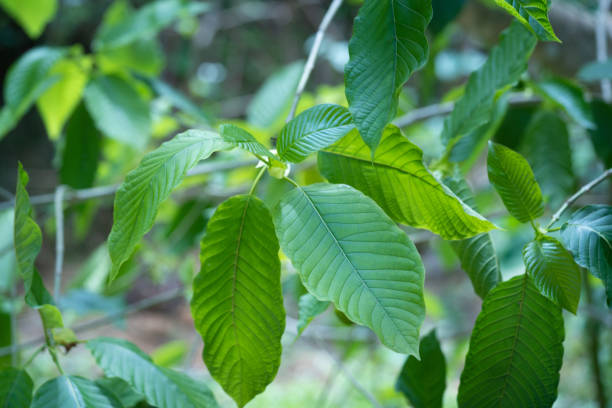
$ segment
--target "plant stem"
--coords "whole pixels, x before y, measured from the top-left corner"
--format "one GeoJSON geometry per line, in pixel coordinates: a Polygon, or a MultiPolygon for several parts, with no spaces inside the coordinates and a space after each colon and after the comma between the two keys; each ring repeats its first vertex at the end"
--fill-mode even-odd
{"type": "Polygon", "coordinates": [[[267,169],[267,167],[262,167],[255,179],[249,192],[249,195],[253,195],[254,192],[260,180],[267,169]]]}
{"type": "Polygon", "coordinates": [[[60,374],[63,375],[65,374],[63,369],[59,361],[59,359],[57,355],[57,351],[54,348],[50,347],[49,346],[48,350],[52,358],[52,359],[56,366],[60,374]]]}
{"type": "Polygon", "coordinates": [[[286,177],[282,178],[287,181],[293,185],[297,188],[300,188],[300,185],[296,182],[290,178],[286,177]]]}
{"type": "Polygon", "coordinates": [[[63,204],[63,199],[66,186],[60,184],[56,189],[54,200],[56,229],[56,257],[55,262],[54,285],[54,298],[58,301],[61,293],[61,283],[63,267],[64,249],[64,227],[63,204]]]}
{"type": "Polygon", "coordinates": [[[42,345],[38,349],[37,348],[27,361],[23,364],[23,368],[25,369],[35,358],[38,354],[39,354],[45,349],[46,345],[42,345]]]}
{"type": "Polygon", "coordinates": [[[549,230],[552,225],[559,220],[561,216],[567,209],[571,205],[581,196],[591,190],[600,183],[604,181],[608,177],[612,174],[612,168],[606,170],[599,176],[579,189],[576,193],[566,200],[559,209],[552,217],[551,221],[546,225],[546,230],[549,230]]]}
{"type": "Polygon", "coordinates": [[[338,9],[342,3],[342,0],[333,0],[324,16],[316,33],[314,42],[310,51],[302,74],[298,84],[291,108],[286,121],[287,122],[294,118],[298,103],[308,81],[314,67],[325,32],[338,9]]]}

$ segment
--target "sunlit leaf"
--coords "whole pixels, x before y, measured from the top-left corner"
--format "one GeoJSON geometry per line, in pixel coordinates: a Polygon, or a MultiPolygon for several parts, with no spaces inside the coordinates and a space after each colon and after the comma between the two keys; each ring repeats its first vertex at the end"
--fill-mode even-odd
{"type": "Polygon", "coordinates": [[[219,131],[224,141],[233,146],[238,147],[255,155],[261,156],[263,157],[278,158],[273,154],[252,135],[247,131],[239,127],[232,124],[224,124],[219,127],[219,131]]]}
{"type": "Polygon", "coordinates": [[[496,3],[519,21],[526,27],[530,28],[537,36],[541,41],[552,41],[561,42],[556,35],[550,23],[548,16],[549,0],[495,0],[496,3]]]}
{"type": "Polygon", "coordinates": [[[0,0],[0,5],[5,11],[9,15],[15,19],[21,26],[30,38],[35,39],[41,35],[46,25],[52,20],[56,13],[57,9],[57,0],[0,0]]]}

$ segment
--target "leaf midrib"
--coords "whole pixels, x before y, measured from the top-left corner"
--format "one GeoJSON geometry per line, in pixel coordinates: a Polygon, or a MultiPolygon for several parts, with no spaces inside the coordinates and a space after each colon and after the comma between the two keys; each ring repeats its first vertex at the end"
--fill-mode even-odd
{"type": "MultiPolygon", "coordinates": [[[[495,152],[496,159],[499,164],[499,168],[502,172],[508,182],[507,185],[512,189],[515,200],[525,212],[528,218],[532,222],[536,220],[532,215],[531,211],[526,205],[522,198],[524,196],[520,190],[515,184],[507,171],[504,163],[499,156],[499,152],[495,152]]],[[[528,190],[532,190],[532,186],[528,186],[528,190]]],[[[541,204],[537,207],[541,208],[541,204]]],[[[528,191],[531,193],[533,191],[528,191]]],[[[526,163],[522,163],[523,165],[526,163]]]]}
{"type": "Polygon", "coordinates": [[[582,229],[587,229],[587,230],[592,232],[598,236],[601,240],[605,242],[609,249],[612,250],[612,243],[608,240],[606,236],[599,231],[595,229],[589,225],[585,224],[571,223],[567,222],[569,226],[573,226],[579,230],[582,229]]]}

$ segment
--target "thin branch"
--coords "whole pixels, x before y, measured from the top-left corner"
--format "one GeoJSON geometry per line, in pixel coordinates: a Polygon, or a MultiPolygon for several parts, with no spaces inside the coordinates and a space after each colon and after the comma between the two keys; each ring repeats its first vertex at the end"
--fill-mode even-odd
{"type": "MultiPolygon", "coordinates": [[[[596,16],[595,36],[596,46],[596,53],[597,61],[601,62],[606,61],[608,57],[607,52],[607,36],[606,27],[609,8],[610,8],[611,0],[599,0],[598,4],[598,8],[596,16]]],[[[600,83],[603,101],[610,102],[612,99],[612,87],[609,79],[602,79],[600,83]]]]}
{"type": "Polygon", "coordinates": [[[56,300],[59,300],[61,289],[61,283],[63,267],[64,249],[64,225],[63,202],[63,197],[67,187],[63,185],[59,185],[56,189],[54,198],[56,233],[56,253],[54,279],[54,296],[56,300]]]}
{"type": "Polygon", "coordinates": [[[600,176],[585,185],[573,195],[564,202],[557,212],[553,215],[551,220],[546,227],[547,230],[559,220],[562,215],[567,209],[570,206],[580,197],[584,194],[588,192],[600,183],[604,181],[608,177],[612,175],[612,167],[603,172],[600,176]]]}
{"type": "Polygon", "coordinates": [[[315,35],[315,39],[309,54],[293,100],[290,112],[287,118],[286,122],[289,122],[295,115],[298,103],[308,81],[315,64],[322,41],[326,30],[338,9],[342,3],[342,0],[333,0],[324,16],[318,29],[315,35]]]}

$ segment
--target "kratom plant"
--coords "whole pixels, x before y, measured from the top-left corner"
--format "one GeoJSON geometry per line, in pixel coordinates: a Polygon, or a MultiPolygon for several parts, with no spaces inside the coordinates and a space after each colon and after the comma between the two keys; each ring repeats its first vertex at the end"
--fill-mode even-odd
{"type": "MultiPolygon", "coordinates": [[[[421,326],[425,318],[424,281],[427,268],[410,237],[398,224],[429,230],[450,242],[483,305],[472,332],[458,393],[458,407],[550,407],[556,399],[565,338],[562,308],[576,315],[581,293],[582,267],[604,283],[609,307],[612,301],[612,207],[598,203],[574,210],[566,221],[560,222],[572,203],[611,174],[610,168],[572,196],[574,183],[564,184],[563,174],[570,172],[568,120],[610,142],[599,119],[612,111],[609,104],[596,100],[587,103],[580,88],[567,80],[534,81],[526,75],[527,63],[538,41],[558,41],[547,17],[548,1],[495,1],[515,17],[481,67],[473,72],[441,128],[442,153],[426,163],[422,150],[402,132],[402,120],[397,118],[399,95],[406,81],[429,61],[427,27],[432,17],[432,0],[365,0],[355,20],[344,74],[347,105],[318,104],[293,115],[314,60],[288,68],[303,76],[286,124],[277,132],[275,148],[246,129],[228,121],[215,130],[198,127],[181,132],[144,156],[137,167],[128,173],[115,195],[113,226],[107,241],[112,265],[108,283],[121,278],[124,266],[155,222],[159,208],[193,167],[219,152],[240,149],[254,157],[258,170],[248,193],[229,197],[216,208],[201,242],[201,269],[193,281],[191,309],[195,327],[204,341],[203,361],[212,376],[241,408],[273,382],[281,363],[281,340],[285,324],[279,251],[291,261],[308,293],[300,298],[298,335],[331,304],[351,321],[372,330],[384,346],[407,356],[396,386],[414,407],[441,407],[446,383],[446,362],[434,330],[422,337],[421,326]],[[488,178],[511,216],[533,228],[533,237],[523,247],[524,273],[504,281],[489,232],[499,228],[480,213],[464,174],[487,145],[486,164],[488,178]],[[523,129],[525,136],[521,153],[489,139],[508,106],[528,101],[537,111],[523,129]],[[266,177],[281,180],[292,187],[271,209],[258,195],[259,182],[266,177]],[[301,162],[314,155],[324,182],[302,185],[293,177],[301,162]],[[563,206],[544,223],[545,198],[563,206]]],[[[61,169],[65,183],[77,188],[91,185],[98,161],[87,162],[87,157],[99,155],[98,132],[140,149],[151,126],[147,105],[133,85],[134,72],[147,76],[130,62],[117,69],[108,67],[113,53],[134,54],[135,32],[149,30],[148,39],[137,38],[144,48],[158,31],[180,18],[206,11],[204,5],[160,0],[129,14],[131,18],[115,24],[109,16],[96,36],[92,55],[75,48],[40,47],[30,51],[13,66],[5,81],[5,104],[0,117],[2,135],[12,128],[32,104],[37,104],[51,138],[80,135],[88,141],[74,164],[67,150],[61,169]],[[69,87],[80,90],[59,103],[56,95],[66,95],[69,87]]],[[[65,324],[33,263],[41,248],[42,234],[32,216],[25,171],[20,165],[14,209],[14,244],[19,273],[24,283],[26,304],[39,311],[44,327],[45,345],[61,374],[35,389],[26,369],[29,363],[0,370],[0,407],[122,407],[142,400],[159,408],[218,406],[210,389],[182,372],[157,365],[131,342],[112,338],[79,339],[65,324]],[[64,373],[57,353],[84,342],[106,376],[101,379],[88,379],[64,373]]],[[[207,119],[198,108],[154,78],[138,82],[149,91],[169,95],[188,123],[202,123],[207,119]]],[[[321,35],[341,2],[335,0],[324,20],[321,35]]],[[[4,6],[19,20],[19,8],[4,6]]]]}

